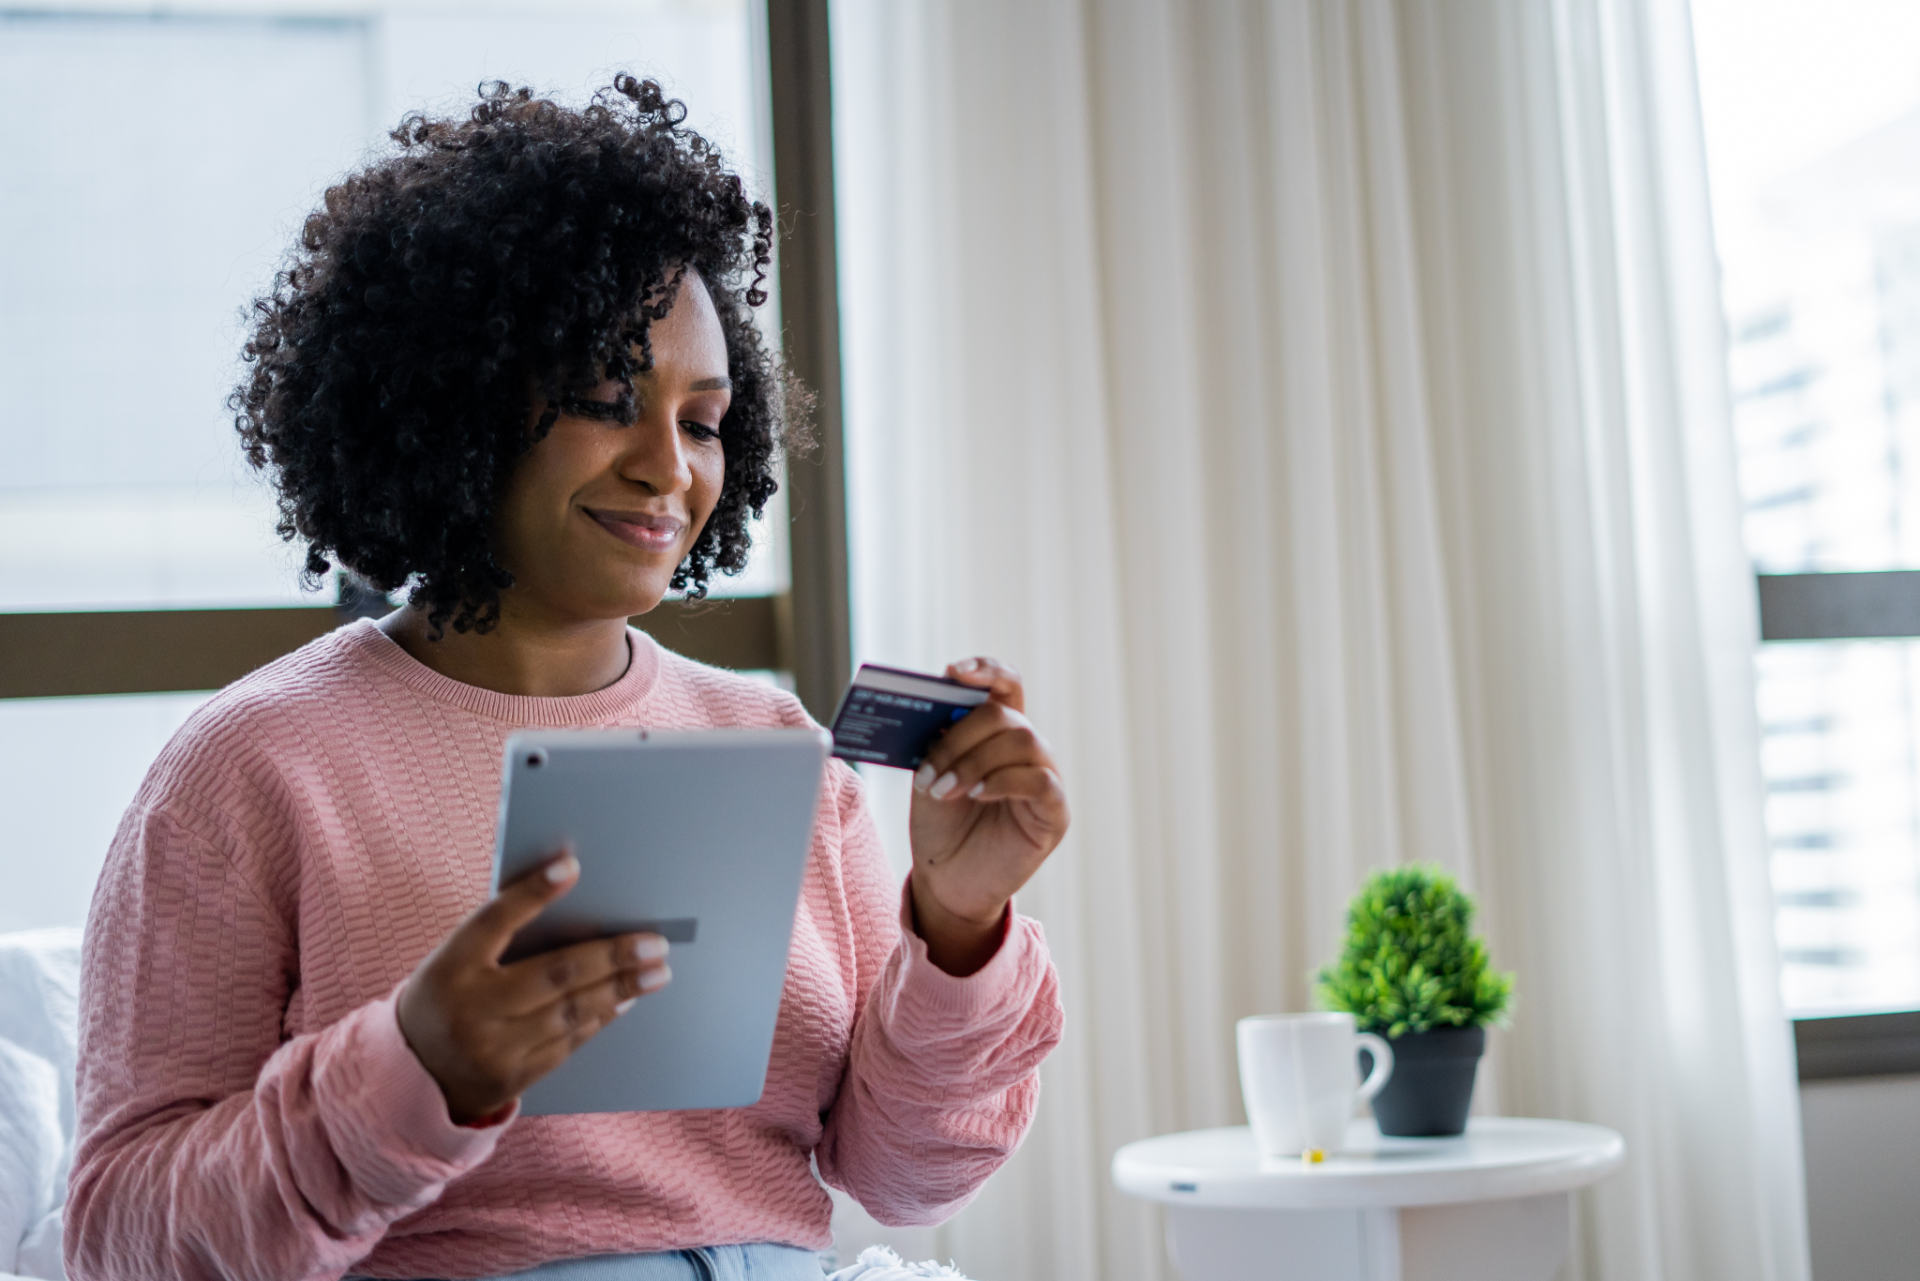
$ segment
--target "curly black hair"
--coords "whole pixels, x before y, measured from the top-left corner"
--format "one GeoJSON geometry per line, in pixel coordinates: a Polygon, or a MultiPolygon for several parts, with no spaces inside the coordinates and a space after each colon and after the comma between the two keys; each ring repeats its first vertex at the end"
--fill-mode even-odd
{"type": "Polygon", "coordinates": [[[726,462],[722,495],[671,585],[697,599],[714,571],[736,573],[747,563],[749,524],[775,492],[777,455],[800,436],[806,394],[785,376],[752,320],[764,301],[774,222],[766,205],[751,201],[712,143],[684,126],[687,109],[653,81],[623,75],[576,110],[495,81],[464,120],[409,114],[390,135],[399,148],[327,190],[270,292],[254,301],[244,356],[250,371],[227,400],[251,465],[271,471],[279,493],[279,535],[307,542],[306,575],[316,581],[336,561],[385,593],[410,585],[413,604],[428,611],[431,633],[491,629],[512,577],[495,558],[491,532],[498,502],[517,462],[562,412],[607,415],[583,397],[605,377],[625,384],[615,416],[634,419],[631,374],[651,368],[650,323],[665,316],[686,271],[698,272],[711,294],[725,338],[733,397],[719,428],[726,462]]]}

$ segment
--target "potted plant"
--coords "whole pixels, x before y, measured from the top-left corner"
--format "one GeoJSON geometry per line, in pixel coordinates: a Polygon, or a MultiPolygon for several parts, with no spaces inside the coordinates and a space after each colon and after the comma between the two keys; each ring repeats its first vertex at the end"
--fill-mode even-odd
{"type": "Polygon", "coordinates": [[[1471,933],[1474,903],[1438,866],[1406,865],[1375,872],[1351,902],[1344,948],[1335,964],[1320,972],[1318,995],[1325,1009],[1352,1013],[1359,1029],[1385,1036],[1394,1050],[1394,1072],[1371,1106],[1382,1133],[1399,1136],[1457,1135],[1463,1133],[1487,1024],[1503,1024],[1512,998],[1513,975],[1492,970],[1483,941],[1471,933]]]}

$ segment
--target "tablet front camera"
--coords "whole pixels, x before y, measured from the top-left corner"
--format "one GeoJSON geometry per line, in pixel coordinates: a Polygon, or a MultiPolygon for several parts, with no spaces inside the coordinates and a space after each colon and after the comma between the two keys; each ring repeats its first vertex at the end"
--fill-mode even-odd
{"type": "Polygon", "coordinates": [[[539,749],[533,749],[526,754],[525,763],[528,768],[538,768],[546,762],[546,753],[539,749]]]}

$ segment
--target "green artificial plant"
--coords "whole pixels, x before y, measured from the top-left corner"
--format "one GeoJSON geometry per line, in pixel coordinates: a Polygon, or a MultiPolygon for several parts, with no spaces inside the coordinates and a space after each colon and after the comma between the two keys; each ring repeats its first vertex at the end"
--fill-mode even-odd
{"type": "Polygon", "coordinates": [[[1336,963],[1320,972],[1318,994],[1324,1008],[1352,1013],[1359,1029],[1393,1037],[1440,1028],[1501,1024],[1512,998],[1514,975],[1491,970],[1484,942],[1470,932],[1475,905],[1450,876],[1437,866],[1404,865],[1375,872],[1351,902],[1344,948],[1336,963]]]}

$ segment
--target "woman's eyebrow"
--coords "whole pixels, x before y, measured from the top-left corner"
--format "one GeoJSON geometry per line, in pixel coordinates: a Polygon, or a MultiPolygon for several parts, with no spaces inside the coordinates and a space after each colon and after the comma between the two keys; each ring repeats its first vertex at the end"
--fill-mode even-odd
{"type": "Polygon", "coordinates": [[[688,385],[690,391],[729,391],[733,388],[730,379],[723,376],[697,380],[688,385]]]}

